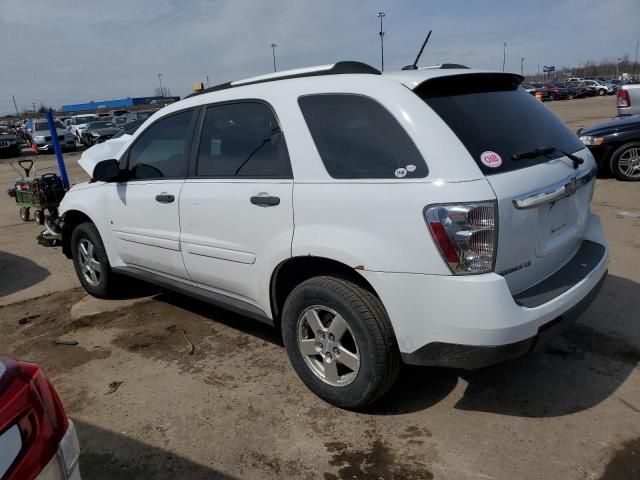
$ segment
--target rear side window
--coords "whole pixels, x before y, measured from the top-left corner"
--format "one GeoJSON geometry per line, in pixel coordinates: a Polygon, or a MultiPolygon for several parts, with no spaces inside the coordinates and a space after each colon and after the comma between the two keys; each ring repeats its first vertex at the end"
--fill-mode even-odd
{"type": "Polygon", "coordinates": [[[364,96],[347,94],[321,94],[300,97],[298,102],[321,158],[330,176],[339,179],[392,178],[421,178],[427,176],[427,167],[417,148],[402,127],[388,111],[373,99],[364,96]]]}
{"type": "Polygon", "coordinates": [[[556,152],[548,156],[541,156],[529,159],[512,160],[514,155],[552,147],[570,153],[581,150],[585,147],[579,140],[551,110],[529,93],[518,87],[520,77],[508,74],[468,74],[439,78],[426,82],[415,91],[445,122],[459,138],[483,172],[487,174],[501,173],[549,161],[548,159],[562,157],[562,153],[556,152]]]}
{"type": "Polygon", "coordinates": [[[200,141],[196,176],[265,178],[291,178],[292,174],[288,155],[283,135],[274,114],[267,105],[257,102],[242,102],[211,106],[207,108],[200,141]]]}

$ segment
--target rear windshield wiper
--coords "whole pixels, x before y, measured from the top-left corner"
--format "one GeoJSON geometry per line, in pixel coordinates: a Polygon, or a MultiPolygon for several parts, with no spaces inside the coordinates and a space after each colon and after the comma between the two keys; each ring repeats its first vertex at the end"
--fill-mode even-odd
{"type": "Polygon", "coordinates": [[[555,147],[550,147],[546,148],[537,148],[533,150],[526,152],[514,154],[512,157],[512,161],[535,158],[541,156],[547,156],[551,154],[556,152],[560,153],[564,155],[572,161],[575,169],[580,165],[584,163],[583,159],[575,155],[566,152],[555,147]]]}

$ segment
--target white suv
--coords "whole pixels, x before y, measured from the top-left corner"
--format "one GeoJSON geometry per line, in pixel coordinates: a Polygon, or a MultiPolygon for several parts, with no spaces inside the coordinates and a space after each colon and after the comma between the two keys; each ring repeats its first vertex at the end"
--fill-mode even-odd
{"type": "Polygon", "coordinates": [[[375,400],[393,386],[401,363],[478,368],[533,352],[590,304],[606,276],[608,252],[599,218],[590,212],[596,166],[589,151],[546,106],[520,88],[521,76],[459,68],[430,68],[381,74],[373,68],[356,62],[340,62],[334,65],[276,73],[213,87],[160,110],[144,123],[113,159],[96,159],[87,152],[81,163],[94,180],[71,188],[60,205],[63,250],[73,261],[81,283],[92,296],[109,297],[118,289],[121,274],[138,278],[229,308],[280,328],[290,361],[302,381],[321,398],[340,407],[359,408],[375,400]]]}

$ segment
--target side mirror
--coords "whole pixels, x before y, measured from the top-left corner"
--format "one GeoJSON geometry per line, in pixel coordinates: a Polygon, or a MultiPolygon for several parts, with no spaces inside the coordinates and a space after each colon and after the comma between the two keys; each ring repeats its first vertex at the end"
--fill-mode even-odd
{"type": "Polygon", "coordinates": [[[112,182],[117,180],[121,177],[118,160],[113,159],[104,160],[97,163],[94,168],[93,175],[93,179],[97,181],[108,182],[112,182]]]}

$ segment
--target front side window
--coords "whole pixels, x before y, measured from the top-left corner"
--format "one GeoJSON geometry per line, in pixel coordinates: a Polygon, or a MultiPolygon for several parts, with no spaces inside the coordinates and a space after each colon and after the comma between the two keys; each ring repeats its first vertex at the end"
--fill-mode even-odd
{"type": "Polygon", "coordinates": [[[144,131],[136,140],[130,151],[128,161],[128,169],[130,173],[130,178],[139,179],[180,178],[186,174],[186,151],[193,111],[189,110],[166,117],[156,122],[144,131]]]}
{"type": "Polygon", "coordinates": [[[284,138],[274,114],[266,104],[255,102],[243,102],[211,106],[207,108],[200,141],[196,176],[267,178],[291,178],[291,168],[284,138]]]}
{"type": "Polygon", "coordinates": [[[427,176],[427,167],[420,153],[403,128],[387,110],[373,99],[364,96],[347,94],[321,94],[300,97],[298,102],[321,158],[329,174],[334,178],[346,179],[381,178],[421,178],[427,176]]]}

